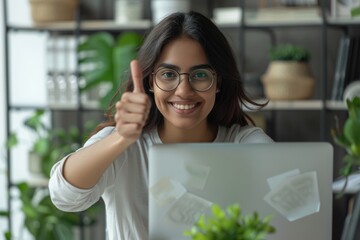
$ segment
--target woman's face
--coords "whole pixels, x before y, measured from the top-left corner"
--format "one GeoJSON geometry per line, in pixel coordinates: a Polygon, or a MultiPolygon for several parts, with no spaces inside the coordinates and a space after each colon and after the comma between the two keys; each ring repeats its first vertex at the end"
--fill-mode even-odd
{"type": "MultiPolygon", "coordinates": [[[[155,82],[155,75],[152,77],[151,86],[153,90],[156,105],[164,118],[164,124],[165,128],[175,128],[188,130],[199,129],[207,129],[207,117],[211,111],[215,102],[217,86],[216,81],[216,75],[213,83],[208,90],[201,92],[193,90],[189,82],[189,75],[180,75],[180,83],[175,90],[167,91],[163,91],[155,82]]],[[[164,47],[159,59],[155,66],[154,72],[163,67],[175,69],[180,73],[188,73],[195,69],[202,68],[209,68],[209,63],[203,49],[199,43],[187,37],[181,37],[170,42],[164,47]]],[[[163,74],[166,78],[173,75],[170,71],[163,74]]],[[[201,77],[205,75],[201,71],[195,75],[201,77]]]]}

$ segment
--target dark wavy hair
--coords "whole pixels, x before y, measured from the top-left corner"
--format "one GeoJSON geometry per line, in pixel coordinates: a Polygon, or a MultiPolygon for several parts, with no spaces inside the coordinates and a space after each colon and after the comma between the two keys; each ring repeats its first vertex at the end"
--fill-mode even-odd
{"type": "MultiPolygon", "coordinates": [[[[232,49],[227,40],[220,30],[211,20],[199,13],[192,11],[187,13],[174,13],[165,18],[150,31],[143,44],[139,50],[137,58],[142,69],[144,88],[146,93],[150,97],[152,104],[148,119],[144,127],[144,131],[150,130],[163,122],[163,117],[156,107],[153,94],[150,90],[150,79],[156,63],[160,56],[165,45],[171,41],[180,37],[185,36],[197,41],[203,48],[209,62],[216,72],[218,77],[218,86],[220,90],[217,94],[216,101],[214,106],[208,117],[208,122],[212,124],[221,125],[228,127],[234,124],[247,125],[250,123],[255,125],[252,119],[243,109],[258,109],[265,106],[266,104],[257,103],[248,97],[244,91],[244,87],[236,62],[232,49]]],[[[116,125],[113,118],[114,110],[114,105],[112,102],[106,114],[108,121],[101,123],[94,132],[96,132],[106,126],[116,125]]],[[[127,82],[125,91],[133,91],[133,86],[131,76],[127,82]]]]}

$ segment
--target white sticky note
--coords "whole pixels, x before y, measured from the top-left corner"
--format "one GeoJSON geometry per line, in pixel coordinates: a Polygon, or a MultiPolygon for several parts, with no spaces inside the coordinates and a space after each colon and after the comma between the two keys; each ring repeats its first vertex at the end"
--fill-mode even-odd
{"type": "Polygon", "coordinates": [[[199,219],[202,214],[208,213],[211,209],[213,203],[205,199],[188,192],[186,192],[174,203],[167,213],[167,215],[172,222],[179,224],[191,226],[199,219]]]}
{"type": "Polygon", "coordinates": [[[172,180],[168,178],[162,178],[152,186],[149,190],[152,195],[156,201],[159,205],[169,204],[173,202],[177,199],[181,197],[186,191],[185,187],[180,183],[176,181],[172,180]]]}
{"type": "Polygon", "coordinates": [[[281,214],[290,221],[294,221],[312,214],[318,212],[320,209],[320,201],[318,185],[317,176],[316,172],[306,172],[308,173],[298,174],[298,175],[289,177],[281,183],[273,188],[263,199],[281,214]]]}

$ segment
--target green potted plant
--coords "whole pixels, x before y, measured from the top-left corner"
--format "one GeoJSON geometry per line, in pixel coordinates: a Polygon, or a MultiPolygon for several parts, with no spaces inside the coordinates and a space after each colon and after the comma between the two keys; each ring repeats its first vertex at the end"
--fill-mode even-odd
{"type": "Polygon", "coordinates": [[[80,43],[77,49],[79,57],[79,63],[80,71],[85,83],[81,88],[82,94],[90,90],[105,84],[108,86],[105,95],[100,97],[99,104],[102,109],[106,109],[114,96],[118,88],[128,77],[125,73],[129,73],[129,69],[130,61],[136,57],[137,51],[143,40],[143,36],[134,32],[123,32],[115,38],[110,33],[104,32],[99,32],[90,36],[80,43]]]}
{"type": "Polygon", "coordinates": [[[315,81],[309,65],[310,55],[309,51],[302,47],[289,44],[283,44],[269,50],[269,60],[270,62],[266,72],[262,77],[262,82],[264,86],[266,98],[273,100],[285,100],[308,99],[312,96],[315,81]]]}
{"type": "Polygon", "coordinates": [[[269,234],[275,232],[275,228],[269,224],[272,217],[268,216],[263,219],[262,220],[256,212],[251,215],[243,215],[240,206],[237,204],[233,204],[226,207],[226,210],[222,209],[220,206],[216,204],[212,206],[212,216],[208,216],[202,215],[192,228],[184,232],[184,236],[189,236],[193,240],[263,240],[269,234]]]}
{"type": "Polygon", "coordinates": [[[348,112],[348,117],[345,122],[342,129],[338,124],[331,130],[331,134],[335,143],[341,147],[345,149],[346,153],[343,158],[343,165],[340,171],[341,176],[344,176],[346,180],[342,190],[345,190],[347,182],[348,177],[352,174],[359,171],[360,163],[360,97],[357,96],[352,99],[346,99],[347,108],[348,112]]]}
{"type": "Polygon", "coordinates": [[[74,213],[64,212],[57,209],[52,203],[47,189],[29,186],[29,184],[25,182],[21,182],[16,185],[20,193],[20,199],[22,203],[21,209],[24,215],[24,225],[30,234],[37,240],[46,240],[50,239],[55,240],[71,240],[76,239],[74,232],[74,227],[89,226],[96,223],[96,217],[100,209],[98,206],[90,208],[86,213],[84,218],[80,218],[80,214],[74,213]]]}
{"type": "MultiPolygon", "coordinates": [[[[34,142],[32,144],[29,154],[29,172],[49,179],[51,167],[63,156],[74,151],[80,147],[81,141],[82,143],[87,135],[80,137],[79,129],[75,127],[71,127],[67,130],[60,128],[54,129],[47,125],[43,119],[45,111],[42,109],[37,109],[31,116],[24,121],[24,125],[31,131],[35,138],[34,142]]],[[[18,134],[13,132],[10,136],[7,142],[7,148],[13,148],[22,141],[19,139],[18,134]]],[[[89,132],[93,127],[94,123],[88,121],[85,125],[85,132],[89,132]]]]}
{"type": "MultiPolygon", "coordinates": [[[[75,239],[73,228],[81,225],[90,226],[96,222],[96,217],[100,209],[100,205],[96,204],[85,213],[81,219],[78,213],[67,213],[59,210],[52,204],[47,187],[42,185],[38,186],[32,182],[22,182],[15,184],[20,193],[20,199],[22,204],[21,209],[24,215],[24,225],[28,231],[35,239],[44,240],[50,239],[59,240],[68,240],[75,239]]],[[[45,111],[41,109],[37,109],[29,118],[25,119],[24,124],[34,134],[35,139],[30,151],[29,165],[36,164],[28,170],[38,175],[40,174],[44,181],[47,182],[50,175],[51,167],[60,159],[70,153],[78,149],[87,136],[87,134],[81,136],[79,131],[76,127],[71,127],[67,130],[60,128],[54,129],[47,125],[43,119],[45,111]]],[[[10,137],[7,142],[7,147],[11,149],[24,142],[19,139],[17,133],[11,133],[10,137]]],[[[93,123],[89,122],[85,124],[85,132],[88,133],[94,127],[93,123]]]]}

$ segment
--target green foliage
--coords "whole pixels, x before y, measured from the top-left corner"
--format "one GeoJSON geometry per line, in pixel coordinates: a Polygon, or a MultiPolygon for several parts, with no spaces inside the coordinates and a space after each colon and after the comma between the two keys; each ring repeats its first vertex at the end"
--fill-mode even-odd
{"type": "Polygon", "coordinates": [[[0,217],[8,217],[9,216],[9,212],[7,211],[0,211],[0,217]]]}
{"type": "MultiPolygon", "coordinates": [[[[48,191],[42,188],[31,186],[24,182],[16,184],[20,194],[20,199],[22,203],[22,211],[24,215],[24,224],[27,230],[38,240],[45,240],[49,239],[60,240],[70,240],[74,239],[73,230],[73,226],[80,226],[80,218],[78,213],[68,213],[58,210],[52,203],[48,191]]],[[[49,178],[51,169],[54,164],[63,157],[72,152],[78,149],[85,140],[89,131],[94,128],[94,124],[91,122],[86,123],[84,129],[85,134],[81,136],[78,128],[74,127],[67,129],[58,128],[54,129],[45,124],[43,117],[45,112],[43,109],[38,109],[29,118],[25,119],[24,124],[34,135],[36,138],[30,150],[39,156],[41,160],[42,171],[43,175],[49,178]]],[[[93,224],[100,209],[97,203],[85,213],[81,224],[88,225],[93,224]]],[[[6,145],[10,149],[22,143],[19,139],[16,133],[11,133],[6,145]]],[[[10,238],[10,233],[7,233],[10,238]]]]}
{"type": "Polygon", "coordinates": [[[351,16],[354,17],[360,16],[360,6],[356,6],[358,7],[353,7],[351,10],[351,16]]]}
{"type": "Polygon", "coordinates": [[[12,238],[11,232],[7,231],[7,233],[6,231],[4,235],[6,240],[11,240],[12,238]]]}
{"type": "Polygon", "coordinates": [[[270,61],[289,61],[306,62],[310,60],[310,55],[309,51],[299,46],[294,45],[290,44],[284,44],[286,45],[281,45],[270,49],[269,55],[270,61]]]}
{"type": "MultiPolygon", "coordinates": [[[[25,216],[24,223],[29,232],[39,240],[46,240],[50,239],[57,240],[74,240],[73,227],[81,225],[81,220],[79,214],[73,213],[69,213],[58,210],[52,203],[49,195],[47,189],[42,189],[30,187],[27,183],[23,182],[16,185],[20,192],[20,198],[22,202],[22,210],[25,216]]],[[[87,213],[84,224],[89,225],[94,224],[95,222],[97,212],[93,212],[89,214],[87,213]]]]}
{"type": "Polygon", "coordinates": [[[142,36],[133,32],[124,32],[115,38],[110,34],[105,32],[101,32],[90,36],[83,42],[79,45],[77,50],[79,54],[79,63],[82,75],[85,80],[86,84],[85,86],[81,87],[81,91],[86,91],[105,83],[109,85],[110,89],[99,103],[101,108],[103,109],[107,108],[118,88],[128,77],[123,73],[129,72],[129,67],[130,61],[136,57],[137,51],[143,40],[142,36]]]}
{"type": "Polygon", "coordinates": [[[243,216],[239,205],[237,204],[230,205],[224,210],[218,205],[213,205],[212,210],[213,216],[207,216],[202,215],[192,228],[192,229],[184,232],[184,236],[189,236],[193,240],[264,240],[267,234],[275,232],[275,228],[270,225],[271,217],[268,216],[261,220],[259,216],[256,212],[251,215],[247,215],[243,216]]]}
{"type": "MultiPolygon", "coordinates": [[[[0,211],[0,217],[4,217],[8,218],[10,214],[8,211],[0,211]]],[[[7,240],[10,240],[11,238],[11,233],[10,231],[6,231],[4,234],[4,238],[7,240]]]]}
{"type": "MultiPolygon", "coordinates": [[[[341,175],[347,178],[350,175],[355,172],[360,165],[360,97],[354,97],[352,100],[348,99],[346,100],[347,104],[348,114],[349,115],[344,124],[343,129],[337,126],[331,130],[331,133],[335,143],[345,149],[347,153],[343,159],[343,166],[340,171],[341,175]]],[[[346,186],[345,184],[344,190],[346,186]]]]}
{"type": "MultiPolygon", "coordinates": [[[[87,134],[81,136],[80,135],[79,129],[73,126],[68,129],[64,129],[60,128],[54,129],[44,123],[43,119],[45,111],[42,109],[37,109],[31,116],[24,121],[24,125],[33,133],[36,138],[31,148],[32,152],[38,155],[41,159],[42,172],[45,176],[50,177],[50,171],[53,165],[61,158],[78,149],[85,140],[87,134]]],[[[11,149],[20,143],[20,141],[16,133],[11,133],[9,138],[6,143],[7,147],[11,149]]],[[[93,129],[95,124],[91,122],[87,122],[84,128],[86,133],[93,129]]]]}

